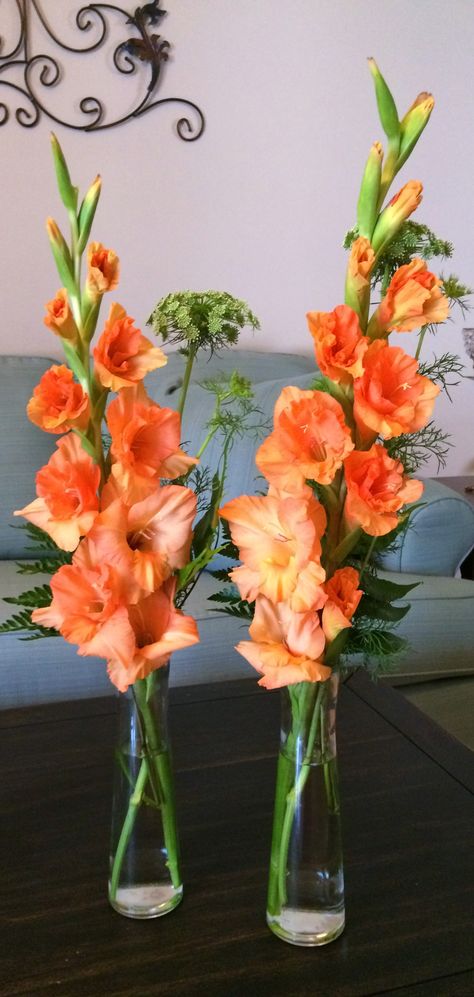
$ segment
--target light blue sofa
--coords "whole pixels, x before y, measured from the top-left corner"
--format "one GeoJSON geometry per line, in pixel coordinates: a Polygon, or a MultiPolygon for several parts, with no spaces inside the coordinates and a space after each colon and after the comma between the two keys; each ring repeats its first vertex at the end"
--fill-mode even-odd
{"type": "MultiPolygon", "coordinates": [[[[393,579],[424,582],[411,595],[412,608],[398,630],[410,640],[411,650],[397,666],[397,682],[414,682],[470,675],[474,670],[474,583],[454,577],[459,564],[474,545],[474,510],[465,500],[436,481],[427,481],[424,498],[426,505],[413,513],[412,525],[396,553],[387,558],[384,567],[393,579]]],[[[0,471],[2,486],[0,505],[0,596],[14,595],[43,580],[40,576],[19,576],[16,571],[16,560],[27,558],[24,532],[11,527],[19,524],[10,513],[34,498],[34,474],[49,458],[57,439],[30,424],[25,414],[26,403],[50,360],[26,357],[0,357],[0,406],[1,410],[0,471]]],[[[0,634],[0,708],[58,700],[99,696],[113,692],[101,660],[76,656],[75,649],[58,637],[24,643],[14,634],[0,634]]],[[[199,448],[208,414],[209,396],[197,382],[235,368],[254,382],[256,402],[270,420],[274,403],[285,384],[310,387],[315,375],[313,359],[289,354],[265,354],[242,350],[199,360],[190,388],[183,427],[183,439],[189,442],[191,454],[199,448]]],[[[200,645],[173,656],[172,682],[179,685],[246,677],[256,674],[233,648],[244,632],[241,621],[214,612],[207,598],[219,584],[205,571],[186,608],[197,618],[201,637],[200,645]]],[[[244,436],[234,445],[226,499],[261,488],[254,463],[255,440],[244,436]]],[[[147,378],[147,390],[161,404],[175,405],[183,366],[182,357],[172,354],[166,367],[147,378]]],[[[207,450],[207,461],[212,466],[220,450],[217,442],[207,450]]],[[[0,621],[10,615],[12,607],[0,601],[0,621]]]]}

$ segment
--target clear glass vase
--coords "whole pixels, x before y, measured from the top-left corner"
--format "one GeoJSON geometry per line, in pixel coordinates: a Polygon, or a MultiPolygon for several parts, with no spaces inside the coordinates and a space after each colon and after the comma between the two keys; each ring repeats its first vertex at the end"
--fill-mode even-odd
{"type": "Polygon", "coordinates": [[[304,946],[324,945],[337,938],[343,930],[345,921],[344,902],[344,888],[335,726],[338,684],[338,675],[334,674],[324,683],[302,683],[282,689],[282,717],[281,740],[278,764],[267,905],[267,922],[272,932],[289,943],[304,946]]]}
{"type": "Polygon", "coordinates": [[[115,757],[109,885],[109,900],[113,908],[123,915],[138,919],[158,917],[174,909],[181,900],[183,891],[180,868],[174,794],[174,781],[169,749],[167,724],[168,706],[168,666],[154,671],[145,679],[136,681],[119,700],[119,734],[115,757]]]}

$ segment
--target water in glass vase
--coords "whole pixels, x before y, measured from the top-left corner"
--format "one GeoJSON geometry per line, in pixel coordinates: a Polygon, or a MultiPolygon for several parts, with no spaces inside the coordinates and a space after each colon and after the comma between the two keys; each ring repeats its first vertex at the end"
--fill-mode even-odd
{"type": "Polygon", "coordinates": [[[121,698],[119,743],[116,750],[111,839],[109,901],[114,909],[128,917],[141,919],[157,917],[171,911],[181,901],[183,890],[179,866],[179,849],[176,825],[173,776],[167,742],[167,675],[153,675],[136,682],[131,693],[121,698]]]}
{"type": "Polygon", "coordinates": [[[282,740],[278,764],[276,794],[268,893],[267,922],[272,931],[281,938],[295,945],[314,946],[326,944],[339,936],[344,928],[344,889],[335,732],[335,712],[337,683],[332,679],[316,688],[305,684],[283,691],[283,709],[282,740]]]}

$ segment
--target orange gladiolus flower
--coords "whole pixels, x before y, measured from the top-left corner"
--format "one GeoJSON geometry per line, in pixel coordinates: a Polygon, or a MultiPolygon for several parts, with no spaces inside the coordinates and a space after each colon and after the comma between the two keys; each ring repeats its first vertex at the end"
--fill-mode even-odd
{"type": "Polygon", "coordinates": [[[233,542],[240,548],[240,556],[244,564],[231,572],[231,576],[244,599],[254,601],[258,594],[262,594],[275,603],[287,600],[292,610],[300,612],[321,608],[326,599],[321,585],[326,575],[320,563],[321,541],[326,525],[326,513],[314,496],[279,498],[272,495],[263,497],[242,496],[227,503],[219,514],[229,522],[233,542]]]}
{"type": "Polygon", "coordinates": [[[314,341],[316,360],[323,374],[344,385],[351,384],[353,379],[361,376],[363,369],[363,358],[368,346],[368,339],[362,333],[356,313],[348,305],[339,305],[331,313],[311,312],[307,314],[308,326],[314,341]]]}
{"type": "Polygon", "coordinates": [[[406,433],[414,432],[427,424],[431,416],[435,400],[440,390],[430,379],[418,374],[418,361],[398,347],[390,347],[385,340],[374,340],[364,358],[364,375],[354,383],[354,416],[362,442],[372,441],[379,435],[387,439],[406,433]]]}
{"type": "Polygon", "coordinates": [[[345,508],[346,518],[350,528],[361,526],[364,532],[372,536],[381,536],[387,534],[398,525],[398,513],[405,504],[418,501],[424,488],[422,482],[405,476],[402,463],[391,458],[381,444],[374,444],[367,452],[355,451],[348,456],[344,466],[347,489],[347,495],[345,508]]]}
{"type": "Polygon", "coordinates": [[[97,492],[100,480],[100,470],[83,448],[78,437],[72,433],[57,440],[58,450],[53,454],[48,463],[36,474],[36,489],[38,498],[21,510],[16,511],[14,515],[21,515],[50,535],[59,547],[68,551],[75,550],[81,537],[87,534],[91,528],[98,512],[98,497],[97,492]]]}
{"type": "Polygon", "coordinates": [[[129,507],[122,499],[115,499],[98,515],[87,538],[87,545],[93,560],[96,564],[107,563],[113,567],[122,580],[123,588],[127,593],[127,602],[133,603],[158,588],[175,569],[183,567],[189,561],[192,532],[192,525],[196,512],[196,497],[191,489],[177,485],[168,485],[154,490],[150,495],[129,507]]]}
{"type": "Polygon", "coordinates": [[[119,304],[113,303],[103,332],[94,350],[95,372],[97,378],[103,386],[114,391],[133,386],[145,377],[148,372],[166,365],[167,359],[162,350],[155,346],[132,325],[134,321],[119,304]]]}
{"type": "Polygon", "coordinates": [[[307,480],[313,480],[321,484],[329,484],[354,446],[340,404],[328,394],[320,391],[303,390],[290,386],[284,389],[276,403],[274,413],[274,430],[258,449],[256,456],[256,465],[270,483],[280,490],[292,494],[301,494],[307,480]]]}
{"type": "Polygon", "coordinates": [[[84,430],[87,426],[89,417],[89,398],[80,385],[74,381],[72,371],[65,365],[54,365],[44,373],[34,390],[33,395],[27,406],[27,415],[33,423],[47,432],[54,433],[61,433],[70,429],[74,426],[84,430]]]}
{"type": "Polygon", "coordinates": [[[106,659],[113,656],[126,665],[135,651],[135,636],[131,626],[119,576],[109,564],[95,564],[91,562],[86,548],[81,543],[71,565],[63,565],[51,579],[53,598],[49,607],[34,610],[32,617],[35,622],[44,626],[56,628],[67,641],[78,645],[78,654],[83,655],[97,655],[106,659]]]}
{"type": "Polygon", "coordinates": [[[111,452],[114,462],[111,472],[119,482],[122,492],[126,489],[137,479],[143,479],[150,484],[157,484],[159,477],[174,478],[186,472],[189,468],[197,463],[197,459],[187,455],[179,448],[180,434],[180,418],[178,413],[168,408],[162,408],[151,401],[141,383],[133,388],[122,389],[109,407],[107,413],[107,422],[112,439],[111,452]]]}
{"type": "Polygon", "coordinates": [[[158,668],[166,665],[172,652],[192,645],[199,642],[199,634],[195,620],[174,607],[173,603],[176,579],[169,579],[161,589],[148,596],[137,604],[129,607],[128,614],[134,636],[135,644],[134,650],[126,662],[123,657],[111,657],[108,662],[108,675],[115,686],[123,692],[138,679],[142,679],[158,668]]]}
{"type": "Polygon", "coordinates": [[[286,603],[275,605],[261,594],[256,600],[255,615],[248,632],[253,641],[241,641],[235,648],[262,676],[258,684],[269,689],[279,688],[304,681],[314,682],[325,681],[332,671],[320,661],[325,645],[324,635],[317,612],[293,613],[286,603]]]}
{"type": "Polygon", "coordinates": [[[363,594],[362,590],[358,589],[359,579],[359,574],[353,567],[347,566],[336,570],[331,578],[325,583],[324,588],[328,598],[322,613],[322,626],[327,641],[332,642],[341,630],[351,626],[351,620],[358,606],[363,594]]]}
{"type": "Polygon", "coordinates": [[[118,258],[114,251],[106,248],[100,242],[93,242],[88,247],[88,264],[87,289],[91,297],[101,296],[106,292],[114,290],[117,286],[119,281],[119,271],[120,267],[118,258]]]}
{"type": "Polygon", "coordinates": [[[54,299],[46,303],[46,315],[44,319],[44,324],[63,339],[75,344],[79,338],[78,330],[72,315],[66,290],[62,288],[57,293],[54,299]]]}
{"type": "Polygon", "coordinates": [[[393,276],[385,296],[370,322],[368,332],[372,338],[391,331],[408,332],[427,324],[445,322],[449,314],[449,303],[442,291],[442,281],[429,271],[424,260],[416,258],[406,265],[399,268],[393,276]]]}

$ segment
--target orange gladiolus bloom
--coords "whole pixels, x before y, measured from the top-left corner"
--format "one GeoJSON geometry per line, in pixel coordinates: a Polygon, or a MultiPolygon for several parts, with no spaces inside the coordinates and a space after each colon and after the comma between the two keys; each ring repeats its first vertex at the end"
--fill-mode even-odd
{"type": "Polygon", "coordinates": [[[417,501],[423,492],[423,482],[405,476],[402,463],[391,458],[382,444],[374,444],[367,452],[355,451],[348,456],[344,466],[347,489],[347,495],[345,508],[346,518],[350,527],[361,526],[364,532],[372,536],[381,536],[387,534],[398,525],[398,513],[405,504],[417,501]]]}
{"type": "Polygon", "coordinates": [[[363,442],[372,441],[379,435],[387,439],[406,433],[414,432],[427,424],[431,416],[435,400],[440,390],[430,379],[419,374],[417,360],[398,347],[390,347],[385,340],[375,340],[369,348],[364,359],[364,375],[354,383],[354,417],[363,442]]]}
{"type": "Polygon", "coordinates": [[[292,494],[301,494],[307,480],[313,480],[321,484],[329,484],[354,446],[340,404],[328,394],[320,391],[302,390],[293,386],[284,388],[276,403],[274,413],[274,430],[258,449],[256,456],[256,465],[271,484],[282,491],[292,494]]]}
{"type": "Polygon", "coordinates": [[[78,437],[72,433],[57,440],[58,450],[53,454],[48,463],[36,474],[36,489],[38,498],[21,510],[16,511],[14,515],[21,515],[50,535],[59,547],[68,551],[75,550],[81,537],[87,534],[91,528],[98,512],[98,497],[97,492],[100,480],[100,470],[89,455],[85,452],[78,437]]]}
{"type": "Polygon", "coordinates": [[[133,326],[133,320],[119,304],[113,303],[103,332],[93,352],[94,356],[96,377],[103,386],[114,391],[133,386],[145,377],[148,372],[166,365],[167,359],[162,350],[154,345],[133,326]]]}
{"type": "Polygon", "coordinates": [[[177,485],[168,485],[154,490],[150,495],[129,507],[122,499],[115,499],[98,515],[87,538],[87,545],[93,560],[97,564],[106,563],[112,566],[121,578],[128,602],[132,603],[159,587],[175,569],[183,567],[189,561],[192,532],[192,525],[196,512],[196,497],[191,489],[177,485]]]}
{"type": "Polygon", "coordinates": [[[27,406],[27,415],[32,422],[47,432],[54,433],[61,433],[70,429],[74,426],[84,430],[87,426],[89,417],[89,398],[80,385],[74,381],[72,371],[65,365],[54,365],[44,373],[34,390],[33,395],[27,406]]]}
{"type": "Polygon", "coordinates": [[[46,315],[44,319],[44,324],[63,339],[76,344],[78,337],[78,331],[70,308],[66,290],[62,288],[57,293],[54,299],[46,303],[46,315]]]}
{"type": "Polygon", "coordinates": [[[148,596],[137,604],[129,607],[128,614],[134,636],[135,648],[127,661],[122,657],[111,657],[108,662],[108,675],[115,686],[123,692],[138,679],[142,679],[158,668],[166,665],[172,652],[192,645],[199,642],[199,634],[195,620],[176,609],[173,603],[176,579],[169,579],[161,589],[148,596]]]}
{"type": "Polygon", "coordinates": [[[122,492],[126,489],[137,479],[143,479],[150,484],[157,484],[159,477],[174,478],[186,472],[189,468],[197,463],[197,459],[189,456],[180,449],[180,418],[178,413],[168,408],[162,408],[150,399],[141,383],[133,388],[122,389],[117,397],[109,406],[106,417],[112,439],[111,452],[114,462],[111,472],[119,482],[122,492]]]}
{"type": "Polygon", "coordinates": [[[55,627],[67,641],[78,645],[78,654],[83,655],[96,655],[107,659],[113,656],[126,665],[135,651],[135,636],[131,626],[119,576],[109,564],[95,564],[91,562],[86,548],[81,543],[71,565],[63,565],[51,579],[53,598],[49,607],[34,610],[32,617],[35,622],[47,627],[55,627]]]}
{"type": "Polygon", "coordinates": [[[321,608],[326,599],[321,585],[326,575],[320,563],[321,547],[320,541],[326,526],[326,515],[324,509],[314,496],[279,498],[272,495],[263,497],[242,496],[227,503],[219,514],[229,522],[232,539],[239,548],[243,566],[233,569],[231,576],[244,599],[254,601],[258,594],[262,594],[275,603],[287,600],[292,610],[298,612],[321,608]]]}
{"type": "Polygon", "coordinates": [[[316,360],[323,374],[344,385],[351,384],[353,379],[361,376],[363,369],[363,358],[368,346],[368,338],[362,335],[357,314],[348,305],[339,305],[331,313],[311,312],[307,314],[308,326],[314,341],[316,360]]]}
{"type": "Polygon", "coordinates": [[[87,287],[89,294],[93,297],[101,296],[106,292],[114,290],[117,286],[119,281],[119,259],[113,250],[107,249],[99,242],[94,242],[88,245],[88,264],[87,287]]]}
{"type": "Polygon", "coordinates": [[[359,579],[359,574],[353,567],[347,566],[336,570],[331,578],[325,583],[324,588],[328,598],[322,614],[322,626],[327,641],[332,642],[341,630],[351,626],[351,620],[358,606],[363,594],[362,590],[358,589],[359,579]]]}
{"type": "Polygon", "coordinates": [[[324,652],[325,642],[324,635],[317,612],[293,613],[286,603],[275,605],[261,594],[256,600],[255,615],[248,632],[253,641],[241,641],[235,648],[262,676],[258,684],[269,689],[279,688],[303,681],[315,682],[325,681],[332,671],[319,660],[324,652]]]}
{"type": "Polygon", "coordinates": [[[369,334],[374,337],[390,331],[408,332],[427,324],[445,322],[449,314],[449,302],[442,290],[442,281],[429,271],[424,260],[416,258],[406,265],[399,268],[393,276],[385,296],[371,320],[369,326],[369,334]]]}

